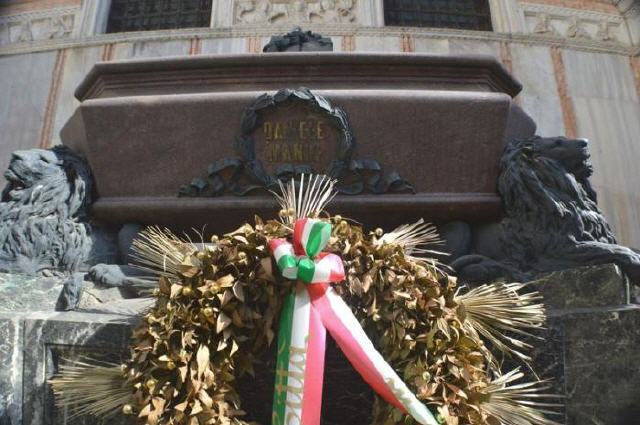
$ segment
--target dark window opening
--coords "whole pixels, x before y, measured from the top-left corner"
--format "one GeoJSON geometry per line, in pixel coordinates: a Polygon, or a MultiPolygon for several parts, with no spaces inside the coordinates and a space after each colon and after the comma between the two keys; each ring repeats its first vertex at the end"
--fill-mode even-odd
{"type": "Polygon", "coordinates": [[[209,27],[210,23],[212,4],[212,0],[112,0],[107,29],[108,33],[170,29],[205,27],[209,27]]]}
{"type": "Polygon", "coordinates": [[[490,11],[488,0],[384,0],[384,8],[385,24],[389,26],[402,26],[448,28],[488,31],[492,31],[490,11]]]}

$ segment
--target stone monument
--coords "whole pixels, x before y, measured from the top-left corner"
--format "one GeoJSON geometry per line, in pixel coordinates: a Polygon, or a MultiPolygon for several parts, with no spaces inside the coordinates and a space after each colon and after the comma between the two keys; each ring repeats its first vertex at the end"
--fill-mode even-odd
{"type": "MultiPolygon", "coordinates": [[[[522,87],[494,58],[483,56],[348,54],[325,52],[280,53],[276,54],[175,58],[98,63],[75,92],[80,105],[61,133],[65,147],[16,153],[6,176],[9,182],[0,205],[1,264],[4,271],[0,285],[0,358],[7,367],[0,375],[0,425],[92,423],[71,421],[65,408],[55,407],[46,379],[55,373],[60,359],[88,355],[118,362],[126,352],[133,323],[150,301],[140,298],[154,284],[128,266],[130,243],[144,225],[161,225],[177,231],[197,228],[203,238],[232,230],[255,214],[270,217],[277,208],[268,194],[278,179],[289,180],[304,172],[322,172],[340,180],[340,193],[331,210],[373,226],[389,227],[420,218],[439,223],[452,255],[448,258],[463,283],[505,277],[530,280],[545,294],[551,317],[544,350],[537,353],[535,363],[542,368],[542,377],[554,377],[556,392],[566,394],[565,424],[628,424],[637,417],[637,374],[640,308],[632,303],[628,278],[638,279],[638,255],[632,250],[618,245],[596,206],[596,196],[588,182],[590,171],[585,141],[535,138],[535,124],[512,100],[522,87]],[[554,236],[539,213],[558,210],[560,218],[548,218],[554,236]],[[514,185],[520,175],[534,176],[536,184],[514,185]],[[545,160],[547,175],[536,166],[545,160]],[[582,365],[589,362],[589,375],[582,365]]],[[[328,380],[354,379],[343,373],[335,353],[328,358],[328,380]]],[[[326,394],[327,401],[369,407],[370,396],[366,392],[338,402],[326,394]]],[[[268,50],[286,51],[291,44],[288,36],[274,40],[268,50]]],[[[325,423],[350,424],[354,422],[327,412],[325,423]]],[[[250,19],[258,10],[239,10],[237,19],[250,19]]],[[[322,2],[326,14],[334,2],[322,2]]]]}

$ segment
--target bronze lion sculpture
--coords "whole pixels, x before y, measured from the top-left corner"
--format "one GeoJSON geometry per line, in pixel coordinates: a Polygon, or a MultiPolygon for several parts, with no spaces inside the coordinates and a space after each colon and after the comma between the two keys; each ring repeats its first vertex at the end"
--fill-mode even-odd
{"type": "MultiPolygon", "coordinates": [[[[14,152],[4,175],[6,182],[0,201],[0,272],[30,275],[54,275],[65,278],[64,286],[56,308],[62,310],[75,308],[86,282],[91,280],[100,286],[119,286],[124,287],[136,285],[147,288],[148,282],[137,277],[142,273],[127,266],[113,264],[119,260],[126,263],[128,256],[128,248],[141,226],[131,224],[122,226],[120,230],[94,222],[89,215],[93,196],[93,179],[89,166],[83,158],[65,146],[60,145],[49,149],[33,149],[14,152]],[[122,241],[123,253],[119,252],[118,245],[122,241]]],[[[126,298],[137,295],[135,291],[124,288],[120,298],[126,298]]],[[[118,296],[111,294],[112,299],[119,300],[118,296]]]]}
{"type": "Polygon", "coordinates": [[[2,194],[0,206],[0,271],[26,274],[51,273],[67,274],[79,269],[89,255],[92,244],[88,225],[86,221],[91,200],[92,184],[90,169],[82,159],[64,146],[57,146],[49,150],[35,149],[14,152],[4,176],[7,182],[2,194]]]}
{"type": "Polygon", "coordinates": [[[506,277],[527,280],[540,273],[580,266],[608,263],[617,263],[632,281],[640,282],[640,255],[632,249],[618,245],[609,225],[597,205],[596,194],[588,180],[592,173],[587,141],[583,139],[570,139],[562,137],[544,138],[538,136],[525,140],[513,140],[508,143],[501,159],[498,189],[503,201],[505,217],[498,227],[498,237],[501,253],[462,256],[451,264],[463,279],[470,281],[490,280],[500,277],[506,277]]]}

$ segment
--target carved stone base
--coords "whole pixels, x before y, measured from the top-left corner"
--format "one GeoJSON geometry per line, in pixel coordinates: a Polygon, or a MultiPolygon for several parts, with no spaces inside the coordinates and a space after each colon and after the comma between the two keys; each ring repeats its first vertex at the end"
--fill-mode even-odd
{"type": "MultiPolygon", "coordinates": [[[[0,314],[0,359],[3,367],[0,371],[0,424],[5,425],[66,425],[93,424],[97,422],[91,417],[68,420],[69,411],[55,407],[53,395],[46,382],[56,371],[61,358],[70,359],[86,356],[95,357],[108,361],[119,362],[125,359],[128,354],[129,339],[131,330],[131,322],[122,316],[67,312],[63,313],[37,313],[14,315],[0,314]]],[[[120,424],[112,421],[114,425],[120,424]]]]}
{"type": "Polygon", "coordinates": [[[534,359],[534,368],[541,378],[552,378],[555,392],[565,396],[565,416],[558,421],[570,425],[598,424],[609,425],[622,425],[634,423],[639,415],[640,388],[637,384],[640,380],[640,350],[640,306],[629,304],[629,285],[617,266],[607,265],[584,267],[553,273],[533,283],[544,294],[549,316],[548,328],[541,336],[543,340],[535,342],[534,359]]]}
{"type": "MultiPolygon", "coordinates": [[[[55,408],[53,395],[46,382],[56,371],[61,358],[70,359],[86,356],[119,363],[128,356],[132,324],[137,320],[135,316],[148,305],[148,299],[123,300],[117,289],[100,289],[85,281],[78,306],[86,312],[54,312],[67,277],[39,277],[10,274],[0,274],[0,366],[0,425],[44,425],[63,424],[67,425],[96,424],[95,419],[89,417],[70,420],[68,411],[55,408]]],[[[121,425],[110,420],[108,424],[121,425]]]]}

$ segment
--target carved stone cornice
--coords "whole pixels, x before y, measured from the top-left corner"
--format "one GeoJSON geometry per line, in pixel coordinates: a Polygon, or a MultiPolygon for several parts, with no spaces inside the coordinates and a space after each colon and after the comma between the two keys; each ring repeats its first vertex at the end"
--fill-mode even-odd
{"type": "Polygon", "coordinates": [[[232,10],[233,16],[232,21],[234,25],[257,24],[281,24],[285,23],[301,25],[312,22],[323,23],[357,23],[356,6],[356,0],[234,0],[232,10]]]}
{"type": "Polygon", "coordinates": [[[42,19],[63,15],[75,14],[81,10],[81,6],[72,6],[70,7],[56,8],[54,9],[38,10],[9,15],[0,15],[0,22],[20,22],[29,19],[29,20],[42,19]]]}
{"type": "MultiPolygon", "coordinates": [[[[436,39],[471,40],[502,42],[514,42],[523,44],[556,46],[576,50],[606,53],[614,53],[628,56],[636,51],[636,47],[627,46],[620,43],[606,42],[590,39],[571,39],[543,34],[509,34],[489,32],[432,28],[398,27],[369,27],[350,25],[308,24],[304,29],[322,33],[330,37],[346,36],[389,37],[401,37],[407,33],[416,38],[436,39]]],[[[27,43],[17,43],[6,46],[0,46],[0,55],[18,54],[67,48],[95,46],[114,43],[183,40],[198,38],[203,40],[220,38],[269,37],[277,33],[285,33],[291,30],[290,25],[267,25],[261,26],[222,28],[196,28],[177,30],[147,31],[138,33],[104,34],[92,37],[79,39],[64,39],[40,40],[27,43]]]]}
{"type": "Polygon", "coordinates": [[[309,79],[315,78],[317,90],[345,87],[349,84],[376,90],[396,89],[410,85],[440,90],[473,91],[504,93],[514,97],[521,91],[522,87],[495,58],[487,56],[443,56],[423,54],[410,56],[397,52],[383,55],[368,53],[349,53],[284,52],[277,54],[255,55],[201,55],[182,58],[161,58],[97,63],[74,92],[77,99],[83,101],[91,99],[128,96],[162,95],[176,93],[178,80],[181,93],[201,93],[213,90],[234,91],[256,90],[257,85],[266,91],[288,86],[294,81],[291,76],[305,75],[309,79]],[[379,77],[388,73],[393,69],[393,79],[379,77]]]}
{"type": "Polygon", "coordinates": [[[620,43],[630,45],[632,43],[626,30],[624,18],[620,15],[586,10],[561,7],[543,4],[537,4],[523,3],[521,6],[525,21],[525,26],[529,33],[542,34],[549,36],[565,37],[571,39],[591,39],[603,42],[620,43]]]}
{"type": "Polygon", "coordinates": [[[28,43],[41,40],[60,39],[72,37],[77,17],[82,7],[76,6],[74,7],[68,7],[26,12],[10,15],[0,16],[0,46],[3,46],[16,43],[28,43]]]}
{"type": "Polygon", "coordinates": [[[595,21],[603,20],[614,23],[621,23],[624,19],[618,15],[601,12],[582,9],[576,9],[544,4],[521,3],[521,7],[524,12],[531,12],[535,13],[538,12],[545,13],[551,16],[560,16],[564,17],[571,16],[587,20],[597,20],[595,21]]]}

